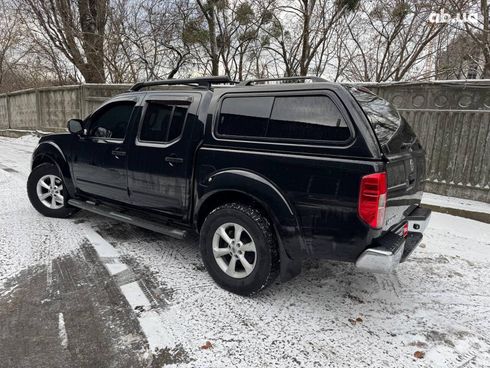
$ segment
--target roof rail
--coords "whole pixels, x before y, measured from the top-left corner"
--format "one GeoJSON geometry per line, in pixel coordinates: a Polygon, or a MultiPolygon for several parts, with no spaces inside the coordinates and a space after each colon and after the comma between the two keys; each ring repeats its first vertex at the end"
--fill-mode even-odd
{"type": "Polygon", "coordinates": [[[272,78],[262,79],[258,79],[246,80],[239,83],[238,86],[249,86],[255,83],[259,83],[271,81],[286,81],[286,82],[290,81],[292,82],[297,81],[301,81],[310,80],[313,82],[326,82],[328,81],[320,77],[314,76],[294,76],[294,77],[272,78]]]}
{"type": "Polygon", "coordinates": [[[137,83],[132,86],[129,91],[134,92],[146,87],[164,85],[193,85],[197,84],[199,87],[203,87],[209,89],[212,84],[225,84],[227,83],[234,84],[238,83],[229,78],[228,76],[212,76],[208,77],[200,77],[189,79],[175,79],[161,80],[142,82],[137,83]]]}

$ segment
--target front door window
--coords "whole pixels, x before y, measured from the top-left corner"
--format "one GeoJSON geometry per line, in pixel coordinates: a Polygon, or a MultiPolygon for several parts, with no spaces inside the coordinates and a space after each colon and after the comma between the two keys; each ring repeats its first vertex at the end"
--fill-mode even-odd
{"type": "Polygon", "coordinates": [[[96,112],[90,117],[89,122],[88,136],[123,140],[124,139],[135,103],[130,101],[124,101],[120,102],[115,102],[105,106],[100,110],[96,112]]]}

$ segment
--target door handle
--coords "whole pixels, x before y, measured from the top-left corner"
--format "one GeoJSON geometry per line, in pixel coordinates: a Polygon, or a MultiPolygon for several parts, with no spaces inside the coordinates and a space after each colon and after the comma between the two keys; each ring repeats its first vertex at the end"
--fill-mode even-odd
{"type": "Polygon", "coordinates": [[[116,157],[117,158],[121,157],[126,156],[126,152],[125,151],[121,151],[116,149],[112,151],[112,155],[116,157]]]}
{"type": "Polygon", "coordinates": [[[180,157],[178,157],[174,154],[165,157],[165,162],[167,162],[171,164],[176,163],[176,164],[180,164],[184,162],[184,159],[180,157]]]}

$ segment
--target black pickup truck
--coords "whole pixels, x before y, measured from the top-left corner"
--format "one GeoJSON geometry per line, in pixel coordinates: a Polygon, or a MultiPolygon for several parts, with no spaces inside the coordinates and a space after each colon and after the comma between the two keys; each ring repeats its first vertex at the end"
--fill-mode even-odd
{"type": "Polygon", "coordinates": [[[80,208],[182,239],[191,233],[199,233],[202,259],[209,273],[220,286],[237,294],[248,295],[267,287],[279,273],[283,282],[297,275],[305,258],[330,259],[355,263],[359,268],[376,272],[389,272],[406,259],[419,243],[430,216],[430,210],[420,207],[425,178],[425,154],[413,131],[392,105],[364,88],[331,83],[315,77],[306,77],[247,81],[236,84],[223,77],[145,82],[134,85],[129,91],[111,99],[84,120],[69,120],[68,133],[42,137],[32,157],[32,170],[27,183],[28,195],[33,206],[45,216],[68,217],[80,208]]]}

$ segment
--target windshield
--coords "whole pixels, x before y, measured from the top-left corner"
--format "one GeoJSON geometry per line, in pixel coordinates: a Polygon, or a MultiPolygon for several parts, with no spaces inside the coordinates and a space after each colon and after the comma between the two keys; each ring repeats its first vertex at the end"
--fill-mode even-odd
{"type": "Polygon", "coordinates": [[[376,135],[379,141],[382,145],[388,143],[400,126],[401,122],[401,118],[395,107],[389,102],[377,96],[367,89],[362,87],[350,87],[349,90],[361,107],[367,116],[369,121],[374,129],[376,135]]]}

